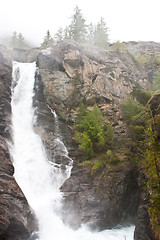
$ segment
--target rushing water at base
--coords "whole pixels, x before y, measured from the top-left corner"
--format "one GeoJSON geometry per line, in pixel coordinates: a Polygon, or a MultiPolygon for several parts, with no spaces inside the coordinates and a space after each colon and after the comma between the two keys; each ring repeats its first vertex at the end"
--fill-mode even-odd
{"type": "MultiPolygon", "coordinates": [[[[15,170],[15,178],[26,197],[38,220],[39,228],[37,240],[54,240],[52,239],[66,240],[133,240],[133,235],[134,227],[125,228],[119,229],[107,230],[100,232],[90,232],[85,226],[75,231],[64,225],[64,224],[60,217],[61,213],[61,206],[62,194],[59,189],[67,177],[69,177],[71,166],[66,166],[66,172],[62,171],[60,167],[55,164],[48,161],[44,147],[41,139],[34,131],[33,125],[34,121],[34,110],[32,106],[32,102],[34,94],[33,87],[34,89],[35,73],[37,70],[36,63],[21,63],[13,62],[13,73],[12,96],[12,120],[13,142],[11,149],[11,154],[15,170]]],[[[68,155],[67,150],[57,133],[57,137],[54,141],[57,152],[60,147],[62,153],[68,155]]],[[[52,112],[55,118],[56,125],[58,120],[55,112],[52,112]]]]}

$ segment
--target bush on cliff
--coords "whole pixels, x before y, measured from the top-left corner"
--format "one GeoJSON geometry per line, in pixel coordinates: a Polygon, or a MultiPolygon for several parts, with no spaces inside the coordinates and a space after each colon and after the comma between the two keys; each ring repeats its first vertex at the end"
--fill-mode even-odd
{"type": "Polygon", "coordinates": [[[92,112],[88,110],[87,107],[82,104],[81,104],[77,115],[76,128],[76,139],[79,143],[80,144],[80,148],[83,150],[87,157],[93,157],[95,154],[95,152],[98,152],[104,149],[106,143],[106,139],[109,143],[113,136],[113,132],[111,126],[108,125],[106,129],[107,129],[107,132],[104,131],[103,124],[103,117],[101,112],[97,105],[94,105],[92,112]]]}
{"type": "Polygon", "coordinates": [[[131,96],[137,100],[138,102],[144,106],[146,106],[153,93],[153,91],[149,90],[143,89],[136,87],[136,89],[135,87],[131,93],[131,96]]]}
{"type": "Polygon", "coordinates": [[[147,123],[148,115],[145,106],[143,105],[139,102],[134,100],[135,99],[131,96],[124,101],[122,108],[123,108],[123,112],[124,118],[126,122],[128,125],[130,136],[135,142],[143,141],[145,137],[145,131],[147,123]]]}

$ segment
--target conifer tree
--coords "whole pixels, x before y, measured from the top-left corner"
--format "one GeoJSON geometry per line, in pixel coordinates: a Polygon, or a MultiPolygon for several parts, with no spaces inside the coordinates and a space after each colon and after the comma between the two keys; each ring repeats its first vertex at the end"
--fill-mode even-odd
{"type": "Polygon", "coordinates": [[[18,36],[17,41],[18,39],[18,47],[22,48],[26,46],[25,44],[24,37],[23,38],[22,33],[19,33],[18,36]]]}
{"type": "Polygon", "coordinates": [[[66,26],[65,30],[64,28],[64,39],[71,39],[71,34],[69,26],[66,26]]]}
{"type": "Polygon", "coordinates": [[[89,43],[94,43],[94,31],[95,31],[94,27],[92,23],[91,22],[88,26],[87,40],[89,43]]]}
{"type": "Polygon", "coordinates": [[[18,41],[17,37],[17,33],[18,32],[14,31],[12,36],[10,40],[10,46],[14,48],[17,47],[17,43],[18,45],[17,41],[18,41]]]}
{"type": "Polygon", "coordinates": [[[13,48],[26,48],[27,46],[27,44],[26,44],[23,36],[22,33],[17,34],[16,30],[14,33],[13,31],[13,34],[10,40],[10,46],[13,48]]]}
{"type": "Polygon", "coordinates": [[[44,36],[44,40],[42,44],[41,43],[41,48],[46,48],[53,44],[53,42],[54,42],[52,37],[51,36],[50,31],[48,30],[45,37],[44,36]]]}
{"type": "Polygon", "coordinates": [[[109,44],[108,37],[108,27],[107,29],[106,24],[103,18],[101,18],[96,27],[94,33],[94,43],[98,46],[104,48],[108,47],[108,42],[109,44]]]}
{"type": "Polygon", "coordinates": [[[77,5],[74,11],[75,12],[72,18],[72,21],[69,27],[70,37],[76,41],[82,42],[85,41],[85,37],[87,32],[86,29],[85,20],[82,15],[81,11],[78,7],[77,5]]]}
{"type": "Polygon", "coordinates": [[[60,27],[54,36],[55,41],[58,41],[56,42],[63,40],[64,36],[64,32],[62,27],[60,27]]]}

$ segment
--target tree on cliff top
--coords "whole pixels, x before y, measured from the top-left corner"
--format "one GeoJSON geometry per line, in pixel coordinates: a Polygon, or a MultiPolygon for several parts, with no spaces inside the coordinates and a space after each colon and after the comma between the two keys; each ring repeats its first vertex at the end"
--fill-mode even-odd
{"type": "Polygon", "coordinates": [[[101,18],[96,27],[94,33],[94,41],[95,45],[99,46],[100,47],[106,48],[107,47],[109,42],[108,39],[108,27],[107,29],[106,24],[103,18],[101,18]]]}
{"type": "Polygon", "coordinates": [[[100,21],[95,26],[91,23],[88,25],[87,25],[82,13],[80,9],[79,9],[77,5],[75,9],[74,8],[74,13],[71,18],[71,24],[65,27],[64,29],[60,28],[58,30],[56,34],[55,35],[55,40],[58,41],[65,39],[72,39],[76,41],[77,42],[87,42],[90,44],[94,44],[105,49],[106,48],[107,48],[109,44],[108,35],[108,29],[104,20],[105,19],[101,17],[100,21]]]}
{"type": "Polygon", "coordinates": [[[13,48],[26,48],[27,46],[27,45],[22,34],[22,33],[17,34],[16,30],[14,33],[13,31],[13,34],[10,40],[10,46],[13,48]]]}
{"type": "Polygon", "coordinates": [[[46,48],[53,44],[54,41],[52,37],[51,36],[50,31],[48,30],[45,37],[44,36],[44,40],[42,44],[41,43],[41,48],[46,48]]]}
{"type": "Polygon", "coordinates": [[[86,28],[85,19],[84,19],[80,9],[79,9],[77,5],[74,11],[74,15],[72,17],[72,21],[70,25],[69,26],[69,32],[71,39],[74,39],[76,41],[81,41],[79,42],[85,41],[85,37],[87,32],[86,28]]]}

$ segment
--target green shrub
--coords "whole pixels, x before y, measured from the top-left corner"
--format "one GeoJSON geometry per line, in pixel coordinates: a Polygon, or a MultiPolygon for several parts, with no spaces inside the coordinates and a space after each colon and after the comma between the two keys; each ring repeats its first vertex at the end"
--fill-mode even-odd
{"type": "Polygon", "coordinates": [[[100,161],[98,160],[96,161],[95,161],[92,167],[91,173],[92,175],[97,173],[99,171],[103,169],[106,163],[104,161],[100,161]]]}
{"type": "Polygon", "coordinates": [[[106,154],[107,160],[107,162],[111,164],[115,164],[119,162],[119,159],[115,156],[111,150],[108,150],[106,154]]]}
{"type": "Polygon", "coordinates": [[[113,137],[114,131],[111,125],[109,124],[107,125],[106,125],[104,129],[105,131],[105,139],[106,143],[110,143],[113,137]]]}
{"type": "Polygon", "coordinates": [[[91,140],[87,134],[87,133],[76,132],[75,136],[77,141],[78,142],[80,143],[80,147],[85,153],[88,157],[92,157],[94,156],[93,145],[91,141],[91,140]]]}
{"type": "Polygon", "coordinates": [[[136,98],[137,101],[144,106],[146,106],[153,93],[152,91],[144,89],[138,88],[134,88],[132,92],[131,91],[131,95],[135,98],[136,98]]]}
{"type": "Polygon", "coordinates": [[[142,121],[140,117],[145,111],[145,109],[143,105],[142,105],[138,102],[134,101],[133,97],[131,97],[127,98],[124,102],[122,107],[123,109],[123,113],[125,121],[129,124],[130,124],[135,121],[137,120],[139,123],[143,123],[143,119],[142,121]]]}
{"type": "Polygon", "coordinates": [[[82,103],[79,108],[79,110],[77,114],[76,127],[76,139],[78,143],[79,141],[80,147],[85,153],[88,157],[91,157],[95,155],[94,153],[98,151],[102,151],[104,149],[106,142],[106,140],[110,141],[113,135],[113,130],[112,132],[111,126],[106,127],[106,134],[103,127],[103,117],[101,112],[97,105],[94,105],[93,110],[89,111],[82,103]]]}
{"type": "Polygon", "coordinates": [[[114,165],[119,163],[119,160],[112,151],[113,150],[108,150],[107,152],[102,154],[97,157],[99,158],[95,158],[97,159],[93,161],[89,161],[93,163],[91,171],[91,174],[95,174],[99,172],[105,168],[105,166],[110,165],[114,165]]]}
{"type": "MultiPolygon", "coordinates": [[[[144,140],[145,138],[145,132],[147,128],[148,125],[149,113],[146,107],[139,102],[134,100],[133,97],[130,97],[124,101],[123,106],[123,112],[124,118],[127,124],[128,124],[128,128],[132,141],[134,141],[135,146],[135,148],[137,143],[144,140]]],[[[144,98],[143,104],[146,102],[148,102],[148,98],[147,95],[145,100],[144,98]]],[[[141,97],[136,97],[141,100],[141,97]]],[[[137,95],[138,95],[137,91],[136,94],[137,95]]]]}
{"type": "Polygon", "coordinates": [[[130,125],[129,128],[129,130],[133,140],[136,141],[143,141],[145,137],[145,127],[143,126],[134,125],[130,125]]]}

